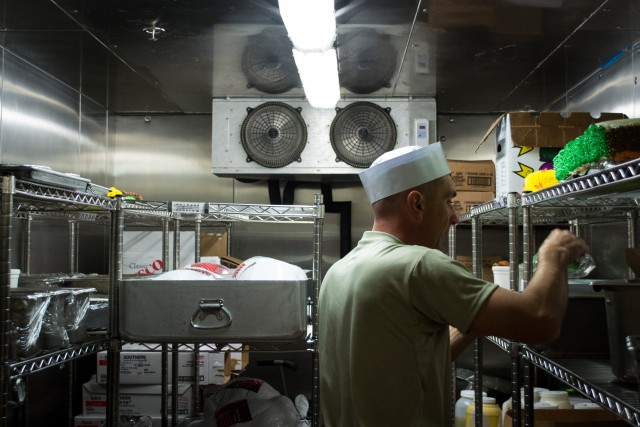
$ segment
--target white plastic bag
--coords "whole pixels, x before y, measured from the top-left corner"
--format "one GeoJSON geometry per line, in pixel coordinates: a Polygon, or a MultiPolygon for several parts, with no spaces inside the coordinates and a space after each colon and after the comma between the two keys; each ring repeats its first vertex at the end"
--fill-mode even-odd
{"type": "Polygon", "coordinates": [[[280,395],[275,389],[262,380],[249,378],[237,378],[228,383],[225,387],[207,399],[204,410],[204,427],[230,427],[234,426],[253,427],[298,427],[300,422],[300,416],[293,403],[288,397],[280,395]]]}

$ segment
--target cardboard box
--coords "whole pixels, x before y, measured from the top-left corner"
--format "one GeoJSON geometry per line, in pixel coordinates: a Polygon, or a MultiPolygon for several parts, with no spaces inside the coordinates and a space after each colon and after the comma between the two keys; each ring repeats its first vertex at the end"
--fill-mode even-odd
{"type": "MultiPolygon", "coordinates": [[[[106,427],[106,415],[88,415],[80,414],[74,417],[74,427],[106,427]]],[[[162,417],[150,417],[153,423],[153,427],[162,427],[162,417]]],[[[178,423],[179,423],[187,417],[178,417],[178,423]]],[[[171,413],[168,416],[170,423],[171,421],[171,413]]]]}
{"type": "MultiPolygon", "coordinates": [[[[482,269],[483,273],[482,276],[484,280],[491,282],[493,281],[493,275],[492,268],[493,264],[503,259],[500,255],[493,256],[482,257],[482,269]]],[[[457,255],[455,259],[466,267],[469,271],[473,273],[473,267],[472,260],[471,256],[457,255]]]]}
{"type": "MultiPolygon", "coordinates": [[[[119,392],[119,410],[121,415],[147,415],[151,417],[161,417],[161,385],[120,385],[119,392]]],[[[82,392],[83,400],[83,415],[106,415],[107,409],[107,386],[96,382],[95,377],[84,383],[82,392]]],[[[184,417],[190,416],[192,412],[192,386],[188,384],[178,384],[178,415],[184,417]]],[[[172,385],[168,385],[169,390],[167,397],[167,407],[170,414],[172,410],[172,385]]]]}
{"type": "MultiPolygon", "coordinates": [[[[628,424],[617,417],[612,413],[603,409],[582,409],[578,410],[572,409],[536,409],[534,412],[534,427],[603,427],[626,426],[628,424]]],[[[513,421],[511,409],[505,414],[503,427],[512,427],[513,421]]],[[[522,420],[521,425],[524,425],[524,415],[522,412],[522,420]]]]}
{"type": "Polygon", "coordinates": [[[472,191],[495,192],[495,166],[492,160],[469,161],[463,160],[448,160],[449,167],[451,171],[451,175],[457,191],[472,191]]]}
{"type": "MultiPolygon", "coordinates": [[[[145,230],[141,231],[131,230],[125,230],[123,237],[123,275],[146,275],[161,274],[163,270],[163,239],[162,232],[145,230]]],[[[200,257],[221,256],[227,255],[227,235],[226,231],[209,228],[200,238],[200,257]]],[[[178,268],[195,262],[195,236],[193,231],[180,231],[180,260],[178,268]]],[[[168,237],[169,255],[168,264],[168,270],[174,270],[173,254],[174,240],[174,233],[170,233],[168,237]]]]}
{"type": "Polygon", "coordinates": [[[228,237],[226,232],[218,231],[213,231],[211,232],[206,232],[201,235],[200,242],[200,251],[201,257],[206,256],[217,256],[219,257],[228,255],[227,244],[228,246],[228,237]]]}
{"type": "Polygon", "coordinates": [[[246,367],[249,361],[249,347],[245,345],[236,344],[232,344],[221,350],[225,350],[224,370],[224,384],[231,380],[232,374],[243,371],[246,367]],[[243,351],[236,351],[228,350],[229,346],[232,349],[243,349],[243,351]]]}
{"type": "MultiPolygon", "coordinates": [[[[135,344],[125,344],[120,355],[120,384],[162,384],[162,353],[158,351],[143,351],[149,347],[135,344]]],[[[200,352],[198,356],[200,360],[198,368],[199,380],[201,384],[222,384],[213,381],[220,381],[224,370],[224,353],[216,353],[200,352]]],[[[180,351],[178,358],[178,381],[182,383],[194,382],[194,352],[180,351]]],[[[96,381],[100,384],[107,384],[107,351],[100,351],[97,356],[96,381]]],[[[170,351],[168,359],[169,382],[171,382],[172,355],[170,351]]]]}
{"type": "Polygon", "coordinates": [[[453,200],[454,209],[456,214],[459,215],[465,214],[470,212],[471,207],[485,203],[495,199],[495,193],[491,192],[460,191],[458,191],[456,196],[453,200]]]}
{"type": "Polygon", "coordinates": [[[481,145],[495,129],[496,131],[496,149],[495,176],[496,196],[501,197],[511,192],[522,193],[524,184],[524,178],[529,174],[542,168],[549,166],[557,153],[566,143],[582,135],[590,124],[605,121],[625,118],[624,114],[612,113],[601,113],[598,118],[592,117],[589,113],[575,112],[566,117],[558,112],[511,112],[501,116],[493,123],[480,142],[481,145]]]}

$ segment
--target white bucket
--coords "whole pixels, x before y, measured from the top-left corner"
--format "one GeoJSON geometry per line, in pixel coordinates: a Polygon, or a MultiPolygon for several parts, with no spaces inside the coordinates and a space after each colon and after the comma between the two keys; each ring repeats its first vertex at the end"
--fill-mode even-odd
{"type": "Polygon", "coordinates": [[[494,283],[498,284],[501,287],[510,290],[510,266],[492,266],[493,275],[494,279],[494,283]]]}

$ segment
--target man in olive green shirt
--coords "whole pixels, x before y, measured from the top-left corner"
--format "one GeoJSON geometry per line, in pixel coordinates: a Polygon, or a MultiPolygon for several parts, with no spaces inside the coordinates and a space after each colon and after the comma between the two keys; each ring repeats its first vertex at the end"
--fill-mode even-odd
{"type": "Polygon", "coordinates": [[[373,230],[366,232],[356,248],[329,269],[321,286],[319,304],[320,401],[325,427],[390,426],[450,426],[452,413],[450,363],[476,336],[494,335],[525,342],[542,342],[553,339],[559,334],[568,298],[566,265],[589,250],[584,242],[567,231],[554,230],[538,250],[538,269],[523,293],[511,292],[474,277],[461,265],[439,251],[450,225],[458,222],[451,203],[456,194],[444,154],[438,143],[424,147],[406,147],[386,153],[359,175],[374,210],[373,230]]]}

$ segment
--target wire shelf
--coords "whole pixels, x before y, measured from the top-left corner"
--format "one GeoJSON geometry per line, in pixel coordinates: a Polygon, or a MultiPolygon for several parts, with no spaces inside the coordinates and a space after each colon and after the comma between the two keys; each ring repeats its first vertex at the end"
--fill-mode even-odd
{"type": "Polygon", "coordinates": [[[108,341],[106,338],[101,340],[90,342],[74,347],[53,352],[49,352],[40,356],[22,361],[12,363],[8,363],[10,375],[12,378],[26,375],[43,370],[52,366],[63,364],[72,360],[81,358],[89,354],[96,353],[100,351],[107,350],[108,346],[108,341]]]}

